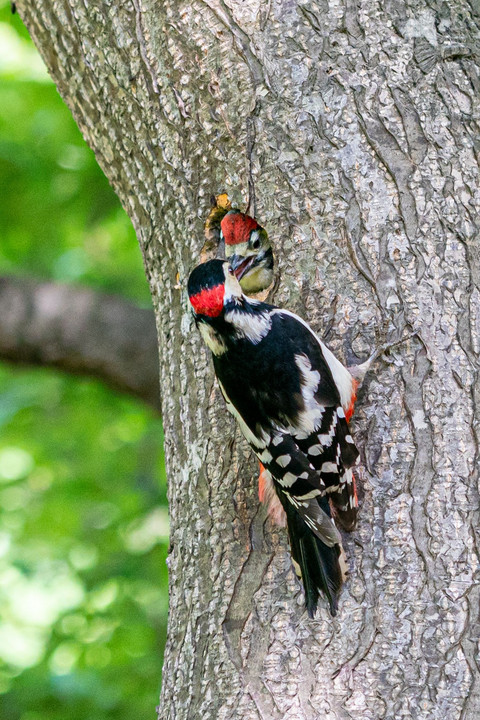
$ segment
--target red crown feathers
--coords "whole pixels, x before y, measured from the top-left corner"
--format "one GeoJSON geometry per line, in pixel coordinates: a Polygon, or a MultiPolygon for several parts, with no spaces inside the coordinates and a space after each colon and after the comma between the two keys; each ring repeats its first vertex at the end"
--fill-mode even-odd
{"type": "Polygon", "coordinates": [[[225,241],[226,245],[235,245],[241,243],[247,242],[252,231],[260,227],[255,219],[242,213],[236,212],[230,212],[221,220],[221,228],[225,241]]]}

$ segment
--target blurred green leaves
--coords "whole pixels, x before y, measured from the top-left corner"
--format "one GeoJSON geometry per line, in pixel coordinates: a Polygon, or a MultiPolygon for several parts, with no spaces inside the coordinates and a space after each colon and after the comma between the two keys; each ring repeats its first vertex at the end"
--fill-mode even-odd
{"type": "MultiPolygon", "coordinates": [[[[83,381],[49,372],[0,366],[0,703],[2,720],[114,720],[152,718],[159,690],[168,598],[166,560],[169,539],[161,421],[137,401],[115,394],[94,381],[83,381]]],[[[17,16],[10,16],[10,3],[0,3],[0,272],[86,284],[107,291],[120,293],[147,307],[150,303],[140,252],[130,223],[46,73],[17,16]]]]}
{"type": "Polygon", "coordinates": [[[41,62],[31,43],[15,34],[22,27],[18,16],[10,14],[10,4],[2,3],[0,13],[0,49],[5,36],[17,36],[17,49],[28,47],[29,52],[21,51],[23,70],[19,76],[9,69],[15,66],[15,43],[10,42],[0,52],[0,184],[2,201],[0,205],[0,265],[4,271],[16,272],[23,271],[41,278],[63,281],[73,280],[108,291],[120,293],[148,307],[150,298],[133,229],[105,177],[97,165],[92,151],[86,146],[71,116],[45,71],[36,79],[37,72],[27,73],[29,58],[35,58],[34,66],[41,62]]]}

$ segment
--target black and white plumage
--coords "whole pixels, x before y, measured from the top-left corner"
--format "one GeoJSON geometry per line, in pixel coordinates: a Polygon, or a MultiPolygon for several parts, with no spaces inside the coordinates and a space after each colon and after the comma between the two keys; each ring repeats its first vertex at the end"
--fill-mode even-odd
{"type": "Polygon", "coordinates": [[[303,580],[308,612],[314,615],[320,590],[326,595],[332,615],[336,614],[338,596],[344,577],[344,566],[341,537],[332,517],[332,511],[346,529],[354,529],[357,503],[352,468],[358,455],[345,418],[353,406],[356,384],[354,379],[301,318],[285,310],[247,298],[243,293],[227,262],[212,260],[197,267],[188,280],[188,291],[198,327],[211,350],[216,374],[228,407],[264,468],[262,496],[269,503],[271,515],[286,517],[293,558],[303,580]]]}

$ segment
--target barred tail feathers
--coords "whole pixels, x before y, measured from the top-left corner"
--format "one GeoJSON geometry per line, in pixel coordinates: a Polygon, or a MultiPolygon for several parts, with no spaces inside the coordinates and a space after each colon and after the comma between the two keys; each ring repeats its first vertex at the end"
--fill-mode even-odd
{"type": "Polygon", "coordinates": [[[336,429],[337,435],[339,442],[341,463],[343,467],[343,471],[340,475],[337,489],[329,492],[329,496],[333,506],[335,517],[345,531],[351,532],[356,527],[358,502],[355,477],[353,473],[352,468],[357,461],[359,453],[350,434],[346,418],[339,418],[336,429]]]}
{"type": "MultiPolygon", "coordinates": [[[[305,592],[305,604],[310,617],[314,616],[321,592],[327,599],[331,615],[335,617],[338,607],[338,598],[345,576],[346,566],[342,547],[339,541],[329,546],[316,535],[281,490],[279,494],[286,515],[292,555],[297,574],[301,577],[305,592]]],[[[324,512],[330,516],[328,500],[321,497],[318,502],[324,512]]]]}
{"type": "Polygon", "coordinates": [[[331,493],[330,498],[332,502],[334,512],[334,516],[338,522],[345,531],[350,532],[354,530],[356,526],[357,518],[358,502],[355,477],[351,468],[345,470],[341,484],[338,490],[331,493]]]}

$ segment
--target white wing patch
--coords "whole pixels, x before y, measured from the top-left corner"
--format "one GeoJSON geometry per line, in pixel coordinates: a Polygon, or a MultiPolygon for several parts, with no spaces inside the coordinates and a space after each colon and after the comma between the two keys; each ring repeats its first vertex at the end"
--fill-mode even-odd
{"type": "Polygon", "coordinates": [[[349,407],[355,387],[354,380],[350,373],[325,345],[304,320],[295,314],[287,310],[276,309],[271,311],[271,314],[282,314],[293,318],[302,324],[308,330],[318,343],[322,351],[325,360],[328,365],[340,395],[341,406],[346,409],[349,407]]]}
{"type": "Polygon", "coordinates": [[[340,395],[340,400],[342,407],[348,409],[355,391],[355,382],[350,373],[316,335],[315,335],[321,347],[325,359],[329,367],[340,395]]]}
{"type": "Polygon", "coordinates": [[[323,414],[323,407],[318,403],[314,397],[320,383],[320,373],[316,370],[312,370],[312,366],[308,357],[304,354],[296,354],[295,361],[300,372],[301,380],[301,391],[305,409],[298,414],[297,429],[291,428],[292,434],[300,439],[305,438],[313,432],[320,426],[323,414]]]}
{"type": "Polygon", "coordinates": [[[303,394],[306,401],[310,404],[315,403],[314,396],[320,382],[320,374],[317,370],[313,371],[309,358],[304,354],[295,355],[295,361],[301,372],[303,381],[302,386],[303,394]]]}
{"type": "MultiPolygon", "coordinates": [[[[331,446],[334,437],[335,437],[337,421],[334,415],[333,417],[331,425],[328,433],[324,434],[319,434],[318,439],[320,443],[323,448],[327,448],[331,446]]],[[[319,447],[318,445],[313,447],[319,447]]],[[[315,454],[320,454],[319,452],[315,454]]]]}
{"type": "Polygon", "coordinates": [[[314,489],[309,492],[301,496],[302,501],[303,501],[317,497],[323,494],[322,493],[319,489],[314,489]]]}
{"type": "Polygon", "coordinates": [[[271,453],[267,450],[269,449],[265,449],[258,453],[257,452],[257,456],[259,460],[262,464],[266,464],[272,461],[273,457],[271,453]]]}
{"type": "Polygon", "coordinates": [[[291,456],[287,454],[280,456],[276,458],[276,462],[279,466],[284,468],[288,466],[291,461],[291,456]]]}
{"type": "Polygon", "coordinates": [[[277,480],[282,486],[286,488],[290,487],[296,482],[297,478],[295,474],[290,472],[286,472],[283,476],[282,478],[277,478],[277,480]]]}
{"type": "Polygon", "coordinates": [[[324,473],[338,473],[339,471],[338,466],[336,463],[330,462],[326,462],[322,464],[320,471],[324,473]]]}

